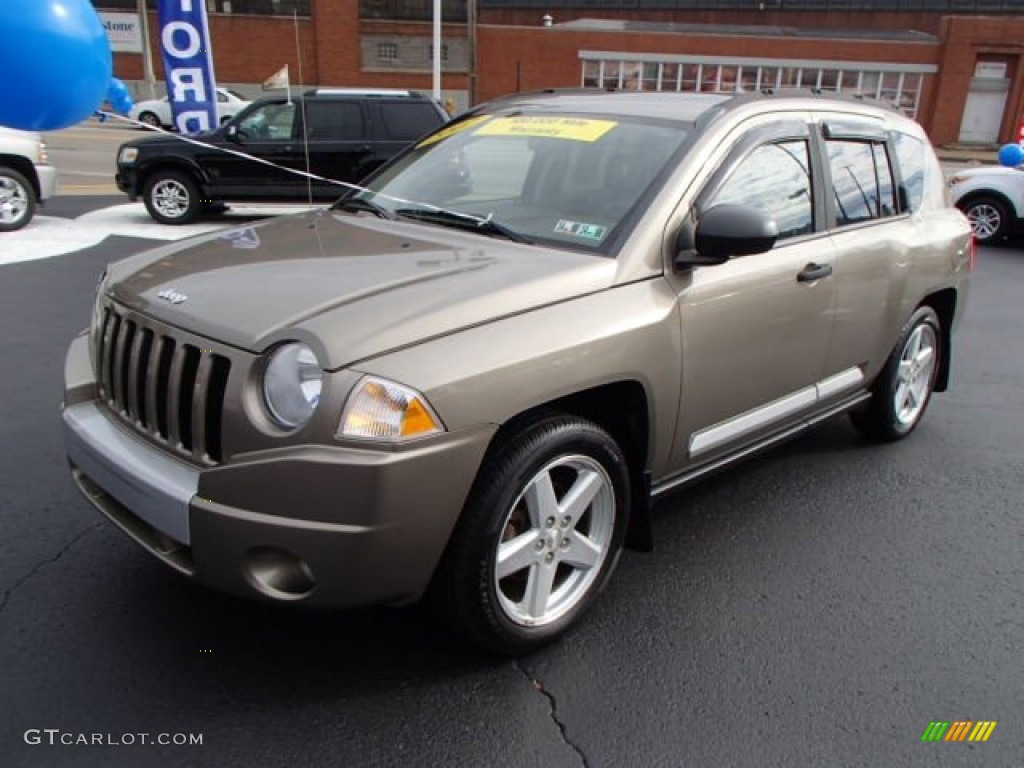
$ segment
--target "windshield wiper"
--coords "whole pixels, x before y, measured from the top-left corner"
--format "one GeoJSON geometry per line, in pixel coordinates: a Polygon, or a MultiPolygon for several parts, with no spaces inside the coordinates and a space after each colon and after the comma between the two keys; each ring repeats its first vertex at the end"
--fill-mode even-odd
{"type": "Polygon", "coordinates": [[[500,223],[493,218],[493,214],[489,214],[486,218],[482,218],[443,209],[400,208],[394,212],[403,217],[480,233],[492,236],[505,238],[514,242],[524,244],[533,244],[532,240],[500,223]]]}
{"type": "Polygon", "coordinates": [[[353,211],[362,211],[371,213],[381,218],[392,220],[397,219],[397,215],[390,210],[368,199],[359,197],[347,197],[339,200],[331,207],[334,209],[353,211]]]}

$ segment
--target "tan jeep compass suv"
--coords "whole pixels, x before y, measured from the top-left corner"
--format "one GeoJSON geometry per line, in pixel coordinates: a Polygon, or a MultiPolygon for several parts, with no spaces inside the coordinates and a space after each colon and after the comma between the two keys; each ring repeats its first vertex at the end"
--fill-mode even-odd
{"type": "Polygon", "coordinates": [[[476,641],[500,653],[523,653],[559,635],[582,615],[608,581],[623,546],[648,547],[648,500],[843,411],[869,436],[890,441],[910,434],[949,379],[950,340],[965,305],[972,251],[969,225],[948,201],[941,171],[921,127],[888,108],[807,93],[739,96],[578,91],[519,95],[479,107],[409,149],[332,208],[211,234],[111,264],[101,279],[91,324],[68,350],[63,418],[73,477],[88,499],[136,541],[172,568],[217,588],[270,600],[326,606],[411,603],[428,593],[476,641]]]}

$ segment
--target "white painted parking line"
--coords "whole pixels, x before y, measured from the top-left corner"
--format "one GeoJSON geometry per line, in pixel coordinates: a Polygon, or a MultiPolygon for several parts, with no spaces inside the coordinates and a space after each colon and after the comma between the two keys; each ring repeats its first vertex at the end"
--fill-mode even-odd
{"type": "Polygon", "coordinates": [[[108,237],[115,235],[159,241],[174,241],[237,224],[240,218],[265,217],[310,210],[308,206],[286,205],[264,206],[234,206],[228,211],[214,219],[183,226],[170,226],[159,224],[151,219],[142,203],[131,203],[104,208],[84,214],[75,219],[37,215],[27,227],[15,232],[0,234],[0,265],[50,258],[70,253],[97,245],[108,237]]]}

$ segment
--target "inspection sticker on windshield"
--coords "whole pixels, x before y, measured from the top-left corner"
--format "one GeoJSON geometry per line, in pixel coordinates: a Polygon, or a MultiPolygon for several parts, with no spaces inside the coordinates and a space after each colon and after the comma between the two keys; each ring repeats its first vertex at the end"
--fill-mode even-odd
{"type": "Polygon", "coordinates": [[[554,231],[557,234],[566,234],[598,242],[604,239],[607,232],[607,227],[599,225],[592,224],[567,220],[559,220],[556,225],[554,231]]]}
{"type": "Polygon", "coordinates": [[[536,116],[515,116],[494,119],[474,132],[476,136],[525,136],[546,137],[586,142],[595,142],[617,125],[615,121],[562,117],[536,116]]]}

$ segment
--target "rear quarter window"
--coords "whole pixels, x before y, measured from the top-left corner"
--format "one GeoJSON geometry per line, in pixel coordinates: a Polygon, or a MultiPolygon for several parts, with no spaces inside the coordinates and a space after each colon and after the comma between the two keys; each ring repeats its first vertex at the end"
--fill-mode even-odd
{"type": "Polygon", "coordinates": [[[388,139],[400,141],[411,141],[421,138],[442,124],[443,118],[431,104],[424,102],[382,102],[380,106],[385,133],[388,139]]]}
{"type": "Polygon", "coordinates": [[[934,153],[926,143],[906,133],[895,131],[892,135],[901,176],[901,184],[910,212],[916,213],[925,208],[946,207],[946,191],[943,174],[934,153]]]}

